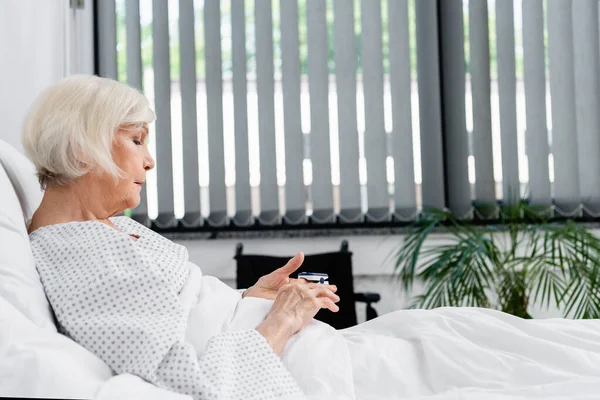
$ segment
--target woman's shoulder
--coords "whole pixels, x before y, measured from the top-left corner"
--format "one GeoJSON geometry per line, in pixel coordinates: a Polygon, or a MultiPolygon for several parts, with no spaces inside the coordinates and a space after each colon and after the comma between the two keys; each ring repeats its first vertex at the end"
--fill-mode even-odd
{"type": "Polygon", "coordinates": [[[49,237],[74,237],[78,238],[82,235],[95,235],[108,236],[117,235],[123,233],[128,233],[130,234],[140,232],[147,228],[128,217],[124,216],[109,217],[109,219],[119,230],[113,228],[107,224],[97,220],[77,221],[72,221],[42,225],[32,230],[29,234],[30,240],[46,239],[49,237]]]}
{"type": "Polygon", "coordinates": [[[52,254],[60,254],[71,255],[76,254],[80,255],[97,248],[102,247],[107,243],[115,242],[115,238],[119,235],[119,232],[103,223],[98,221],[72,221],[68,222],[41,226],[30,233],[29,237],[34,255],[38,260],[52,254]]]}
{"type": "Polygon", "coordinates": [[[46,291],[56,295],[58,289],[72,292],[78,287],[83,287],[98,278],[100,274],[105,273],[105,268],[102,268],[103,255],[101,249],[109,245],[110,240],[97,232],[103,232],[102,223],[91,221],[81,221],[55,224],[43,226],[29,233],[31,248],[42,283],[46,291]]]}
{"type": "Polygon", "coordinates": [[[126,233],[119,231],[100,221],[91,220],[89,221],[74,221],[43,226],[30,233],[31,248],[39,271],[54,271],[71,272],[76,270],[80,272],[100,269],[104,271],[107,267],[118,264],[125,258],[125,254],[133,247],[133,242],[126,233]]]}
{"type": "Polygon", "coordinates": [[[82,230],[84,224],[86,229],[92,221],[70,221],[68,222],[64,222],[51,224],[47,224],[35,227],[29,234],[29,237],[32,243],[34,243],[51,238],[68,238],[71,234],[82,230]]]}
{"type": "Polygon", "coordinates": [[[91,220],[89,221],[73,221],[50,224],[40,226],[36,228],[29,233],[29,237],[32,242],[44,239],[55,237],[67,238],[72,237],[78,237],[79,234],[87,232],[95,232],[101,230],[103,224],[97,221],[91,220]]]}

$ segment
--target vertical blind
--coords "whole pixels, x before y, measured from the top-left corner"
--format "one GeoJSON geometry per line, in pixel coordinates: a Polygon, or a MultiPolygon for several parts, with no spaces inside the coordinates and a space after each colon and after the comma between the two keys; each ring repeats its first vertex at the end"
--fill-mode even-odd
{"type": "Polygon", "coordinates": [[[477,206],[524,196],[558,214],[596,217],[600,211],[600,63],[598,0],[131,0],[97,1],[98,45],[98,74],[127,83],[145,92],[157,114],[150,147],[157,161],[139,207],[132,211],[134,218],[158,228],[299,225],[406,222],[415,219],[424,207],[446,208],[463,217],[494,218],[495,211],[477,206]]]}

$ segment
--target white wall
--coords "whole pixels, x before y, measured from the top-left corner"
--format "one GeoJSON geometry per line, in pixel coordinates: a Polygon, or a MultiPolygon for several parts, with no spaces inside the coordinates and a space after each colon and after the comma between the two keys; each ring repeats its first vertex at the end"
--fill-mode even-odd
{"type": "Polygon", "coordinates": [[[27,109],[39,92],[47,86],[72,73],[81,72],[93,73],[92,12],[92,1],[86,1],[86,9],[75,11],[68,8],[69,0],[0,0],[0,120],[2,124],[0,128],[0,138],[21,150],[20,135],[21,124],[27,109]]]}

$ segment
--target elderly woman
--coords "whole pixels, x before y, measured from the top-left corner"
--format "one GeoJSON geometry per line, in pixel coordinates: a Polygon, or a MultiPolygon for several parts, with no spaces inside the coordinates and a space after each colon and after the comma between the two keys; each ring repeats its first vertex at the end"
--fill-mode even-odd
{"type": "Polygon", "coordinates": [[[135,374],[161,387],[191,395],[196,399],[230,398],[267,399],[300,392],[297,385],[278,357],[289,338],[304,327],[322,307],[337,312],[335,287],[291,280],[287,277],[303,263],[301,253],[278,271],[264,277],[243,295],[275,299],[267,317],[253,329],[226,332],[213,337],[204,349],[196,349],[185,341],[188,312],[179,296],[195,265],[189,263],[186,249],[166,239],[128,218],[115,216],[126,209],[137,207],[147,172],[155,166],[148,150],[148,124],[155,119],[146,99],[138,91],[114,81],[98,77],[76,76],[64,80],[46,90],[33,105],[24,124],[23,140],[24,148],[36,167],[41,185],[45,191],[41,205],[32,218],[29,228],[31,243],[42,282],[62,332],[97,355],[117,373],[135,374]]]}
{"type": "Polygon", "coordinates": [[[243,295],[211,277],[203,277],[199,268],[189,262],[186,248],[169,241],[128,218],[114,216],[139,204],[141,188],[154,163],[147,149],[148,125],[155,118],[145,99],[138,91],[108,79],[81,76],[68,78],[45,91],[34,104],[24,124],[24,147],[36,166],[41,185],[46,192],[29,225],[32,246],[40,276],[62,332],[104,360],[117,373],[133,373],[158,386],[203,399],[267,399],[319,394],[319,398],[370,399],[424,398],[434,394],[436,399],[527,398],[597,398],[600,388],[600,332],[596,321],[526,321],[496,311],[467,308],[399,311],[339,332],[312,318],[321,307],[337,311],[336,287],[292,280],[288,276],[302,264],[303,254],[298,254],[288,264],[261,279],[243,295]]]}

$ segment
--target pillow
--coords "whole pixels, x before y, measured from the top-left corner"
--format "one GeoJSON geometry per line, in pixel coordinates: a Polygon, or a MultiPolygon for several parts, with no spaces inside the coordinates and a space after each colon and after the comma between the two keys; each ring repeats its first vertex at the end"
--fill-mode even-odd
{"type": "Polygon", "coordinates": [[[30,321],[8,302],[0,297],[0,396],[38,398],[46,397],[61,398],[95,398],[104,384],[112,375],[110,368],[96,356],[65,336],[58,333],[41,329],[30,321]]]}
{"type": "Polygon", "coordinates": [[[35,167],[26,157],[6,142],[0,139],[0,162],[11,182],[20,204],[22,210],[24,222],[29,220],[37,208],[38,208],[42,198],[42,192],[39,183],[35,174],[35,167]]]}
{"type": "MultiPolygon", "coordinates": [[[[0,297],[5,299],[38,326],[55,331],[54,321],[50,306],[47,300],[35,266],[35,261],[31,251],[30,243],[25,224],[24,211],[11,182],[3,167],[0,165],[0,297]]],[[[18,168],[24,167],[17,156],[15,165],[11,164],[15,178],[25,195],[20,198],[29,203],[28,207],[34,207],[35,199],[28,200],[27,187],[31,185],[27,181],[27,175],[19,172],[18,168]]],[[[1,157],[5,156],[8,152],[6,148],[9,144],[0,143],[1,157]]],[[[2,158],[2,162],[7,164],[7,158],[2,158]]]]}

